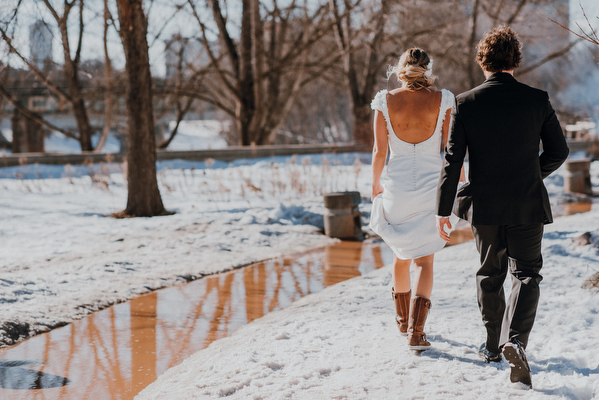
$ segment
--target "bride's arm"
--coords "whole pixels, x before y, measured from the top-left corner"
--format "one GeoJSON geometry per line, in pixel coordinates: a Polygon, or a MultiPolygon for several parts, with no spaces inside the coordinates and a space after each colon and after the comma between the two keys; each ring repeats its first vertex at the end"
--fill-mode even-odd
{"type": "Polygon", "coordinates": [[[443,122],[442,130],[443,144],[443,150],[444,150],[447,144],[447,142],[449,130],[451,123],[452,118],[451,111],[452,113],[452,108],[448,108],[444,119],[443,122]]]}
{"type": "Polygon", "coordinates": [[[373,172],[372,189],[372,200],[380,193],[384,191],[380,182],[382,173],[386,162],[388,147],[388,140],[386,123],[382,112],[377,110],[374,117],[374,143],[372,155],[372,168],[373,172]]]}
{"type": "MultiPolygon", "coordinates": [[[[446,113],[443,124],[442,128],[443,144],[443,152],[446,147],[448,138],[449,131],[453,117],[452,114],[452,108],[449,108],[446,113]]],[[[459,182],[464,182],[466,181],[465,174],[465,170],[463,164],[461,169],[459,182]]]]}

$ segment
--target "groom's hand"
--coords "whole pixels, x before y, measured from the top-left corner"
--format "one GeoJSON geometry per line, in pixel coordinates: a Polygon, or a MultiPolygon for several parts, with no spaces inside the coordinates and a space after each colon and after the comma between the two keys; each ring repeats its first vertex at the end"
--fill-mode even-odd
{"type": "Polygon", "coordinates": [[[437,229],[440,237],[447,242],[450,240],[449,235],[445,230],[444,227],[447,225],[448,229],[452,229],[452,226],[450,222],[449,217],[437,217],[437,229]]]}

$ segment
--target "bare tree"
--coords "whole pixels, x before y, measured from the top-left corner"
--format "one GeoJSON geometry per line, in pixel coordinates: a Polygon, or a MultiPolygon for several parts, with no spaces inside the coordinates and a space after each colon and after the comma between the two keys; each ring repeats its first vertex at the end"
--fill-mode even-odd
{"type": "Polygon", "coordinates": [[[339,78],[340,72],[335,69],[306,86],[302,91],[302,95],[297,98],[293,107],[277,135],[276,143],[294,144],[331,143],[348,142],[352,141],[353,120],[347,117],[353,113],[345,82],[339,78]]]}
{"type": "Polygon", "coordinates": [[[378,8],[374,8],[374,2],[363,2],[364,7],[359,8],[360,0],[352,5],[351,0],[330,0],[331,7],[335,22],[335,34],[338,47],[343,54],[343,70],[347,89],[349,94],[354,121],[353,136],[355,143],[373,145],[373,136],[371,132],[371,114],[370,103],[375,93],[377,80],[381,79],[382,67],[386,65],[397,52],[394,47],[385,52],[382,46],[389,36],[385,29],[388,15],[391,8],[391,0],[382,0],[378,3],[378,8]],[[358,24],[355,20],[363,20],[367,23],[358,24]]]}
{"type": "Polygon", "coordinates": [[[258,0],[242,0],[240,18],[236,21],[239,28],[238,39],[232,34],[230,16],[235,14],[228,11],[229,3],[218,0],[206,0],[205,5],[193,0],[188,0],[188,5],[200,28],[200,36],[210,60],[213,78],[207,80],[205,92],[197,96],[224,111],[236,121],[239,136],[239,145],[268,144],[273,140],[275,133],[283,123],[302,88],[332,66],[338,58],[337,52],[322,51],[317,58],[312,51],[332,27],[327,11],[329,5],[297,0],[286,2],[278,0],[262,3],[258,0]],[[210,37],[219,37],[219,46],[214,46],[210,37]],[[205,17],[208,12],[213,18],[205,17]]]}
{"type": "Polygon", "coordinates": [[[143,7],[142,0],[117,0],[119,31],[125,53],[127,82],[126,91],[127,126],[128,200],[126,209],[114,216],[121,217],[146,217],[171,214],[164,209],[157,182],[156,173],[156,149],[154,131],[154,123],[152,97],[152,81],[149,61],[147,35],[147,20],[143,7]]]}
{"type": "Polygon", "coordinates": [[[595,45],[599,46],[599,38],[596,31],[589,20],[583,7],[581,5],[581,10],[584,18],[587,24],[588,31],[587,33],[584,27],[583,29],[577,21],[576,25],[580,32],[575,32],[556,21],[551,18],[551,21],[573,34],[579,38],[588,42],[595,45]]]}
{"type": "MultiPolygon", "coordinates": [[[[66,84],[66,91],[50,79],[47,74],[36,66],[13,45],[13,40],[9,35],[7,26],[0,26],[0,34],[12,53],[22,60],[39,81],[44,84],[51,93],[63,101],[70,103],[77,124],[78,134],[61,129],[55,129],[79,141],[83,151],[89,151],[93,150],[91,139],[92,131],[84,99],[81,81],[79,75],[79,70],[83,40],[84,22],[83,16],[84,0],[64,0],[62,14],[52,4],[49,0],[42,0],[45,6],[54,19],[59,29],[64,58],[62,70],[66,84]],[[69,16],[76,5],[78,9],[78,30],[77,41],[74,56],[72,54],[69,33],[69,16]]],[[[15,100],[12,96],[6,98],[22,111],[25,116],[32,113],[22,105],[18,106],[14,104],[15,100]]],[[[52,129],[57,128],[42,120],[38,115],[37,120],[52,129]]],[[[19,10],[18,5],[14,12],[15,17],[19,10]]]]}
{"type": "Polygon", "coordinates": [[[106,141],[112,126],[113,113],[114,109],[114,82],[112,72],[112,63],[108,51],[108,32],[113,20],[108,4],[108,0],[104,0],[104,9],[103,18],[104,22],[103,39],[104,60],[105,82],[106,82],[105,86],[104,107],[105,113],[103,129],[95,150],[97,152],[101,151],[106,141]]]}
{"type": "Polygon", "coordinates": [[[439,76],[441,85],[457,93],[467,90],[483,81],[484,76],[474,61],[477,43],[485,32],[498,25],[509,25],[517,31],[524,45],[525,56],[522,65],[517,72],[519,77],[526,74],[527,80],[533,80],[531,72],[539,70],[538,75],[544,75],[540,68],[567,53],[575,44],[551,27],[546,15],[563,14],[559,7],[566,7],[565,13],[567,17],[567,3],[557,3],[551,0],[454,0],[443,2],[428,0],[416,0],[403,5],[400,20],[404,22],[410,22],[409,27],[400,37],[401,42],[408,46],[419,46],[425,48],[434,57],[436,66],[435,74],[439,76]],[[412,32],[425,32],[416,36],[412,36],[412,32]],[[440,20],[449,22],[441,25],[436,22],[440,20]]]}
{"type": "Polygon", "coordinates": [[[53,7],[49,0],[42,0],[56,21],[60,32],[64,58],[63,72],[65,76],[69,94],[69,100],[71,103],[79,132],[79,139],[82,151],[89,151],[93,150],[91,141],[92,131],[84,101],[79,75],[79,66],[81,59],[84,25],[83,18],[84,0],[72,0],[71,2],[64,0],[63,15],[58,14],[57,10],[53,7]],[[79,28],[76,51],[74,57],[71,54],[71,49],[68,28],[68,21],[69,15],[73,7],[78,2],[79,16],[78,14],[79,28]]]}
{"type": "Polygon", "coordinates": [[[162,94],[166,95],[167,103],[167,112],[174,110],[175,114],[174,126],[164,140],[158,144],[158,149],[166,149],[174,139],[177,133],[181,122],[192,108],[195,99],[195,92],[203,92],[202,82],[207,72],[207,68],[199,63],[197,59],[193,59],[198,55],[192,51],[194,42],[190,39],[184,37],[179,34],[175,34],[167,44],[166,54],[170,54],[172,58],[167,57],[167,75],[162,94]],[[171,65],[174,60],[176,65],[171,65]]]}

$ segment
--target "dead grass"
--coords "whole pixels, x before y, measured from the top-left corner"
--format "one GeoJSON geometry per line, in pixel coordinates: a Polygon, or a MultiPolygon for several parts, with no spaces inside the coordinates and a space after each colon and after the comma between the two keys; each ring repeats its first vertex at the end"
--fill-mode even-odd
{"type": "Polygon", "coordinates": [[[583,289],[592,290],[599,290],[599,272],[597,272],[590,277],[586,280],[585,281],[582,286],[583,289]]]}

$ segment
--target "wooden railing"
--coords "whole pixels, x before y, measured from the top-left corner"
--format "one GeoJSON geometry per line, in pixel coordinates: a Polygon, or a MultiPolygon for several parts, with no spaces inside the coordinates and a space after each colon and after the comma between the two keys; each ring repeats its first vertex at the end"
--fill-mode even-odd
{"type": "MultiPolygon", "coordinates": [[[[224,149],[204,150],[175,151],[161,150],[157,151],[157,161],[179,159],[193,161],[202,161],[208,159],[227,161],[246,158],[265,158],[275,156],[284,156],[298,154],[342,153],[355,152],[369,152],[373,149],[369,146],[353,144],[324,144],[320,145],[284,145],[262,146],[243,146],[229,147],[224,149]]],[[[31,164],[47,164],[54,165],[77,164],[107,162],[122,162],[126,157],[126,153],[100,153],[84,152],[76,154],[25,153],[4,156],[0,157],[0,167],[4,167],[31,164]]]]}

